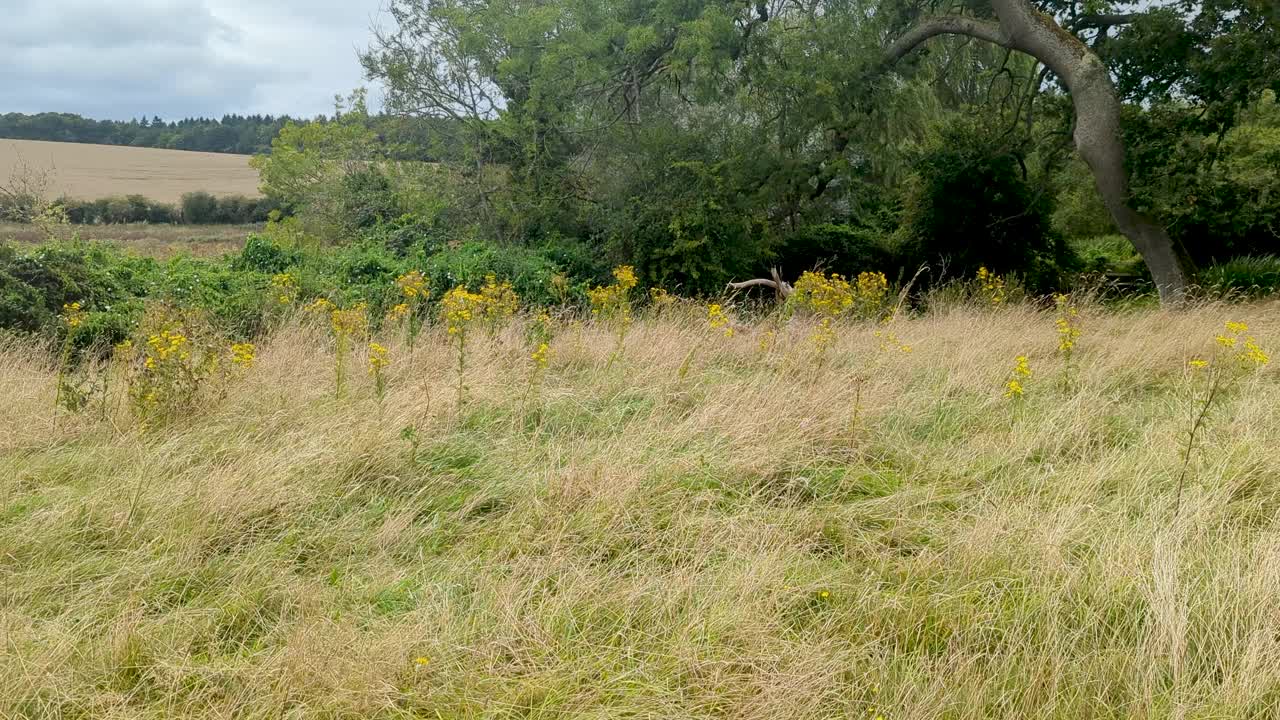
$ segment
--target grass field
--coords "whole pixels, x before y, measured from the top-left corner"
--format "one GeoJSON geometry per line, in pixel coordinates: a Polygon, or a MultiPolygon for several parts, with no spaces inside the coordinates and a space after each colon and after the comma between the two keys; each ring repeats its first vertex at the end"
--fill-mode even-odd
{"type": "Polygon", "coordinates": [[[0,139],[0,179],[7,179],[16,164],[24,162],[34,168],[51,171],[52,195],[92,200],[110,196],[141,195],[155,201],[176,203],[184,193],[203,190],[216,195],[258,196],[258,173],[248,165],[249,156],[99,145],[0,139]]]}
{"type": "Polygon", "coordinates": [[[531,389],[529,349],[520,326],[472,343],[464,407],[454,405],[454,355],[442,330],[429,328],[413,353],[391,337],[388,396],[378,403],[357,356],[347,397],[334,399],[331,341],[320,326],[288,324],[259,346],[256,367],[207,398],[191,419],[142,432],[118,403],[106,414],[52,417],[55,375],[49,356],[15,344],[0,351],[0,718],[10,718],[837,718],[878,719],[1280,718],[1280,382],[1273,365],[1240,381],[1211,415],[1175,517],[1176,480],[1191,409],[1188,357],[1212,352],[1225,320],[1245,320],[1264,348],[1280,346],[1280,317],[1276,303],[1170,312],[1085,309],[1074,373],[1064,378],[1051,314],[1020,305],[994,311],[963,307],[899,321],[895,334],[914,351],[882,350],[870,326],[841,326],[826,364],[814,360],[805,323],[784,327],[767,352],[753,327],[728,338],[708,330],[704,308],[636,321],[621,360],[609,363],[613,336],[589,323],[561,325],[541,386],[531,389]],[[1022,403],[1002,398],[1003,384],[1020,353],[1033,368],[1022,403]],[[419,448],[401,434],[416,425],[419,448]]]}
{"type": "MultiPolygon", "coordinates": [[[[67,234],[73,233],[82,240],[108,242],[140,255],[164,259],[181,254],[187,254],[199,257],[216,257],[241,250],[249,234],[262,228],[258,225],[185,225],[119,224],[71,226],[60,229],[67,234]]],[[[11,241],[29,245],[46,241],[43,231],[38,226],[10,223],[0,223],[0,242],[11,241]]]]}

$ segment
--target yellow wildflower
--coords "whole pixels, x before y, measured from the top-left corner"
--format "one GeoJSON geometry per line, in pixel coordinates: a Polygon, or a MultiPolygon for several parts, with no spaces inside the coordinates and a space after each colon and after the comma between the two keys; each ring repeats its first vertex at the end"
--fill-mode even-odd
{"type": "Polygon", "coordinates": [[[508,280],[498,284],[495,274],[487,274],[485,283],[480,292],[484,316],[491,326],[502,320],[512,316],[518,308],[519,299],[508,280]]]}
{"type": "Polygon", "coordinates": [[[389,351],[385,346],[372,341],[369,345],[369,371],[371,375],[375,375],[389,365],[389,351]]]}
{"type": "Polygon", "coordinates": [[[325,298],[318,298],[305,307],[306,310],[314,312],[330,312],[335,309],[334,304],[325,298]]]}
{"type": "Polygon", "coordinates": [[[732,337],[735,331],[723,309],[720,304],[711,304],[708,309],[708,319],[709,325],[712,330],[721,331],[726,338],[732,337]]]}
{"type": "Polygon", "coordinates": [[[633,266],[627,265],[617,267],[612,271],[617,285],[628,291],[637,285],[637,280],[633,266]]]}
{"type": "Polygon", "coordinates": [[[401,303],[394,306],[389,312],[387,317],[389,321],[395,322],[403,319],[410,314],[410,306],[406,303],[401,303]]]}
{"type": "Polygon", "coordinates": [[[662,309],[669,306],[674,303],[675,299],[666,289],[654,287],[649,289],[650,302],[656,308],[662,309]]]}
{"type": "Polygon", "coordinates": [[[250,343],[239,343],[231,345],[232,363],[243,368],[248,368],[254,365],[256,358],[256,349],[254,345],[250,343]]]}
{"type": "Polygon", "coordinates": [[[427,278],[419,271],[415,270],[398,277],[395,282],[400,289],[404,297],[417,300],[425,300],[429,293],[427,286],[427,278]]]}
{"type": "Polygon", "coordinates": [[[446,293],[442,300],[442,307],[445,317],[448,334],[454,336],[461,335],[482,309],[485,303],[485,299],[482,295],[470,292],[463,286],[458,286],[446,293]]]}
{"type": "Polygon", "coordinates": [[[1002,304],[1006,300],[1005,285],[1003,278],[993,273],[984,266],[980,266],[976,277],[980,285],[983,297],[987,300],[989,304],[996,305],[1002,304]]]}
{"type": "Polygon", "coordinates": [[[537,368],[541,370],[546,368],[549,364],[550,350],[548,343],[544,342],[539,344],[538,348],[532,353],[531,358],[537,368]]]}
{"type": "Polygon", "coordinates": [[[1011,399],[1019,399],[1025,395],[1024,381],[1030,378],[1033,374],[1027,356],[1023,355],[1015,358],[1015,364],[1005,385],[1005,397],[1011,399]]]}
{"type": "Polygon", "coordinates": [[[278,273],[272,277],[271,283],[276,292],[276,300],[281,304],[291,304],[297,295],[298,287],[296,281],[292,275],[288,273],[278,273]]]}
{"type": "Polygon", "coordinates": [[[1189,361],[1188,364],[1191,368],[1196,369],[1201,369],[1206,368],[1209,364],[1207,360],[1197,358],[1189,361]]]}
{"type": "Polygon", "coordinates": [[[83,323],[84,315],[82,308],[81,303],[77,302],[68,303],[63,305],[63,318],[69,328],[78,328],[83,323]]]}

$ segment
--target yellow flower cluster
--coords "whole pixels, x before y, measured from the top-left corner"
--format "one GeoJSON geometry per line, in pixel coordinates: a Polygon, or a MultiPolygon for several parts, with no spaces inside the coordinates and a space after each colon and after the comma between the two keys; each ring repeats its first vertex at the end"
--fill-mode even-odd
{"type": "MultiPolygon", "coordinates": [[[[1225,351],[1234,351],[1233,356],[1236,363],[1243,369],[1261,368],[1270,362],[1270,356],[1257,342],[1254,337],[1245,335],[1248,331],[1248,325],[1242,322],[1227,321],[1225,325],[1226,332],[1218,335],[1215,339],[1216,343],[1225,351]]],[[[1211,363],[1207,360],[1197,358],[1189,361],[1188,365],[1194,369],[1201,369],[1209,367],[1211,363]]]]}
{"type": "Polygon", "coordinates": [[[388,349],[384,346],[372,341],[369,345],[369,354],[368,358],[369,366],[369,374],[375,376],[390,364],[389,353],[388,349]]]}
{"type": "Polygon", "coordinates": [[[296,298],[298,291],[298,286],[294,277],[288,273],[280,273],[273,276],[271,282],[275,297],[277,302],[283,305],[291,304],[296,298]]]}
{"type": "Polygon", "coordinates": [[[654,287],[649,289],[650,304],[656,309],[661,310],[673,305],[676,299],[666,289],[654,287]]]}
{"type": "Polygon", "coordinates": [[[984,265],[978,269],[977,278],[983,298],[991,305],[1002,305],[1006,298],[1004,279],[988,270],[984,265]]]}
{"type": "Polygon", "coordinates": [[[1081,334],[1078,309],[1066,294],[1058,294],[1054,296],[1057,315],[1055,322],[1055,327],[1059,340],[1058,351],[1069,358],[1081,334]]]}
{"type": "Polygon", "coordinates": [[[68,304],[63,304],[63,318],[69,328],[77,328],[83,323],[84,313],[80,302],[73,302],[68,304]]]}
{"type": "Polygon", "coordinates": [[[763,331],[759,335],[758,349],[762,353],[768,353],[776,343],[777,331],[772,329],[763,331]]]}
{"type": "Polygon", "coordinates": [[[165,329],[158,334],[151,335],[148,340],[144,365],[147,370],[154,370],[174,358],[184,362],[190,358],[188,338],[180,332],[165,329]]]}
{"type": "Polygon", "coordinates": [[[592,314],[606,320],[618,322],[624,329],[631,321],[629,296],[630,290],[638,285],[633,266],[621,266],[614,269],[613,274],[615,282],[609,286],[589,288],[588,295],[592,308],[592,314]]]}
{"type": "Polygon", "coordinates": [[[336,336],[343,337],[350,337],[363,334],[368,330],[367,307],[366,303],[360,303],[346,310],[335,309],[331,310],[330,317],[332,329],[336,336]]]}
{"type": "Polygon", "coordinates": [[[1024,382],[1032,376],[1032,373],[1027,356],[1023,355],[1016,358],[1014,367],[1006,383],[1004,397],[1011,399],[1018,399],[1023,397],[1025,393],[1024,382]]]}
{"type": "Polygon", "coordinates": [[[492,326],[504,319],[509,318],[518,310],[519,299],[508,280],[498,284],[495,274],[488,274],[480,293],[483,300],[483,312],[487,322],[492,326]]]}
{"type": "Polygon", "coordinates": [[[879,272],[863,272],[858,275],[854,286],[855,300],[855,312],[859,317],[872,318],[881,314],[888,296],[888,282],[886,276],[879,272]]]}
{"type": "Polygon", "coordinates": [[[318,298],[307,305],[306,305],[304,309],[311,312],[322,313],[327,313],[332,312],[335,308],[335,304],[324,298],[318,298]]]}
{"type": "Polygon", "coordinates": [[[403,296],[412,300],[424,300],[429,296],[430,292],[427,286],[427,278],[419,271],[415,270],[398,277],[395,282],[400,289],[403,296]]]}
{"type": "Polygon", "coordinates": [[[636,286],[638,282],[633,266],[627,265],[615,267],[612,273],[615,279],[616,284],[628,291],[636,286]]]}
{"type": "Polygon", "coordinates": [[[254,345],[250,343],[239,343],[231,345],[231,362],[235,365],[244,368],[249,368],[254,365],[256,358],[256,349],[254,345]]]}
{"type": "Polygon", "coordinates": [[[912,353],[913,347],[900,341],[890,326],[886,323],[884,327],[875,331],[874,336],[880,340],[880,349],[882,352],[896,350],[906,354],[912,353]]]}
{"type": "Polygon", "coordinates": [[[389,312],[387,316],[387,319],[392,322],[398,322],[409,316],[411,311],[410,306],[406,303],[401,303],[394,306],[389,312]]]}
{"type": "Polygon", "coordinates": [[[840,316],[854,306],[854,292],[848,281],[842,276],[838,274],[827,275],[811,271],[803,273],[800,279],[796,282],[792,296],[792,302],[799,306],[807,309],[822,318],[830,319],[840,316]]]}
{"type": "Polygon", "coordinates": [[[724,312],[721,304],[711,304],[708,308],[708,319],[709,325],[712,330],[722,332],[725,338],[729,338],[733,336],[735,331],[728,317],[724,312]]]}
{"type": "Polygon", "coordinates": [[[531,358],[536,368],[540,370],[546,369],[549,363],[550,355],[550,348],[548,343],[542,342],[532,354],[531,358]]]}
{"type": "Polygon", "coordinates": [[[469,292],[465,286],[458,286],[447,292],[442,300],[442,308],[445,318],[448,335],[461,337],[472,322],[483,310],[485,299],[483,295],[469,292]]]}

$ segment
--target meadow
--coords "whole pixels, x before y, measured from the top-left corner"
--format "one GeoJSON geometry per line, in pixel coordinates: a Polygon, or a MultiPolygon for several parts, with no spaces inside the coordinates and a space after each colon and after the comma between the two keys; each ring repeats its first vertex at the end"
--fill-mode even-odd
{"type": "Polygon", "coordinates": [[[14,340],[0,348],[0,718],[324,717],[329,718],[603,717],[953,719],[1010,718],[1271,718],[1280,713],[1280,547],[1275,540],[1280,499],[1280,387],[1273,365],[1231,366],[1247,335],[1262,349],[1280,344],[1276,301],[1172,310],[1111,308],[1082,300],[1073,315],[1027,302],[939,304],[884,324],[751,316],[735,306],[669,302],[620,324],[615,313],[524,314],[466,331],[459,392],[459,304],[413,338],[391,326],[366,339],[362,324],[325,306],[282,313],[272,330],[174,418],[142,427],[124,384],[140,368],[118,368],[101,407],[55,412],[59,353],[14,340]],[[1179,492],[1188,431],[1216,373],[1229,371],[1202,425],[1179,492]],[[335,393],[335,332],[348,339],[343,392],[335,393]]]}
{"type": "Polygon", "coordinates": [[[71,143],[0,139],[0,178],[8,178],[15,167],[25,163],[38,171],[48,171],[52,180],[51,195],[90,200],[112,196],[140,195],[156,201],[176,204],[184,193],[203,191],[219,196],[231,195],[258,196],[258,172],[249,166],[249,156],[185,151],[71,143]]]}

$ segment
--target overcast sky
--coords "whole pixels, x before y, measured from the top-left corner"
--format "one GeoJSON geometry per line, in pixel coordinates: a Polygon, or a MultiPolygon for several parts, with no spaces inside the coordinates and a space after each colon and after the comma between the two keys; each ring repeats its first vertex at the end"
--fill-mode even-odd
{"type": "MultiPolygon", "coordinates": [[[[371,25],[379,20],[379,0],[39,0],[0,0],[0,112],[71,112],[95,118],[125,119],[158,115],[169,120],[190,116],[220,116],[226,113],[264,113],[309,116],[332,111],[332,96],[366,84],[355,53],[368,45],[371,25]]],[[[371,102],[380,97],[377,87],[370,87],[371,102]]]]}

